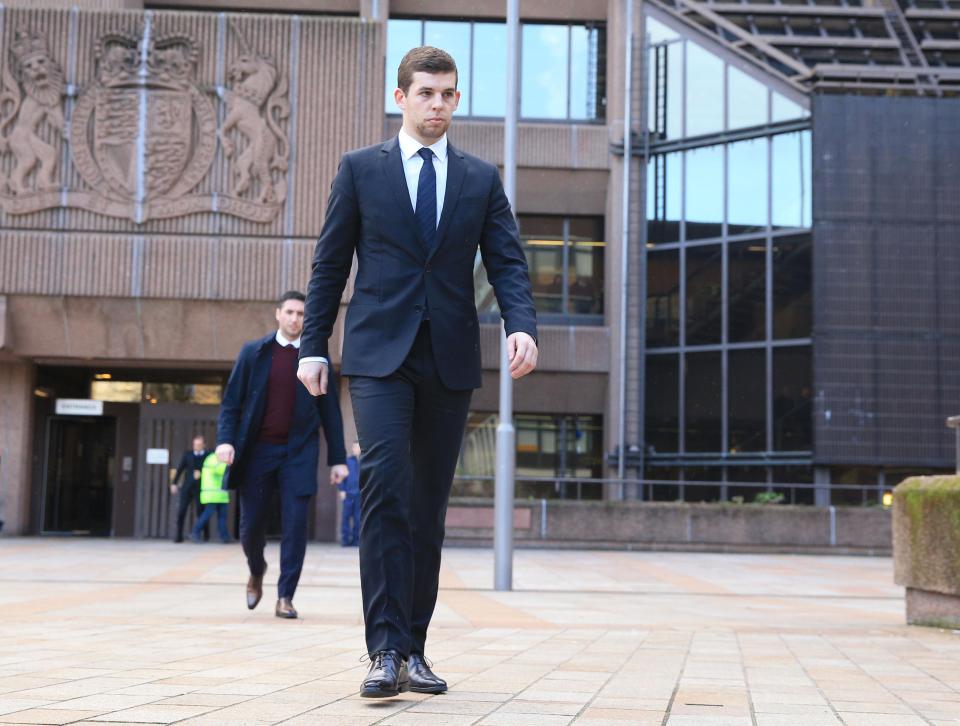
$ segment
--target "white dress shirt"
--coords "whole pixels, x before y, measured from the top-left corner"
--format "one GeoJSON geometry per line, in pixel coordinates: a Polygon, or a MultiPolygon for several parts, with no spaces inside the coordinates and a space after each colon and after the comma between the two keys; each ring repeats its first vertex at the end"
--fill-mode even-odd
{"type": "Polygon", "coordinates": [[[438,226],[444,203],[447,174],[447,138],[445,134],[433,144],[426,147],[408,134],[401,128],[398,138],[403,166],[412,208],[415,212],[417,201],[417,193],[420,173],[424,162],[418,152],[422,148],[429,148],[433,153],[433,161],[436,178],[437,208],[437,226],[438,226]]]}
{"type": "MultiPolygon", "coordinates": [[[[413,211],[416,211],[417,194],[420,172],[424,162],[418,151],[425,146],[413,138],[401,128],[398,135],[398,139],[405,177],[413,211]]],[[[433,150],[433,163],[436,176],[437,204],[437,226],[438,226],[444,203],[447,174],[447,138],[445,134],[432,145],[425,147],[433,150]]],[[[301,358],[299,363],[318,362],[329,364],[326,358],[317,356],[301,358]]],[[[281,335],[278,330],[277,338],[281,345],[285,345],[281,335]]],[[[290,342],[299,350],[300,344],[299,340],[290,342]]]]}
{"type": "Polygon", "coordinates": [[[301,343],[300,337],[294,340],[289,340],[278,330],[275,337],[277,343],[284,347],[288,345],[292,345],[299,350],[301,343]]]}

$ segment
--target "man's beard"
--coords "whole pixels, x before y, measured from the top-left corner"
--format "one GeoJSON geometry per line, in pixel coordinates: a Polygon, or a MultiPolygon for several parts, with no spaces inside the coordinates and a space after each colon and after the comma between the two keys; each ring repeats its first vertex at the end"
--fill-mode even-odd
{"type": "Polygon", "coordinates": [[[50,64],[47,69],[46,78],[40,83],[26,76],[23,80],[23,85],[27,95],[32,98],[43,107],[50,107],[58,105],[63,94],[64,86],[62,73],[56,65],[50,64]]]}

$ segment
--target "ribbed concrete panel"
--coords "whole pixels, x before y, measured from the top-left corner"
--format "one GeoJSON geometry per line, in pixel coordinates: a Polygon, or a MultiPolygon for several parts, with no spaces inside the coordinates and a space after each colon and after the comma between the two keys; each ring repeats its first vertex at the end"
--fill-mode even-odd
{"type": "Polygon", "coordinates": [[[144,241],[142,289],[143,297],[158,298],[211,299],[215,291],[213,273],[216,260],[217,240],[193,237],[179,238],[153,237],[144,241]]]}
{"type": "Polygon", "coordinates": [[[250,240],[224,239],[219,242],[216,257],[217,261],[214,277],[215,297],[223,299],[252,299],[267,300],[274,299],[280,292],[281,249],[277,240],[250,240]]]}
{"type": "Polygon", "coordinates": [[[54,295],[90,295],[123,296],[131,294],[133,245],[127,237],[103,237],[91,235],[70,235],[35,232],[8,233],[0,235],[0,289],[5,293],[24,293],[54,295]]]}
{"type": "MultiPolygon", "coordinates": [[[[578,372],[610,372],[610,328],[595,326],[538,326],[538,343],[539,353],[538,370],[578,372]]],[[[483,369],[499,369],[499,325],[481,324],[480,328],[482,359],[483,369]]]]}
{"type": "Polygon", "coordinates": [[[132,295],[138,271],[134,267],[137,243],[125,236],[73,235],[62,235],[62,282],[58,294],[83,296],[100,295],[111,297],[124,297],[132,295]]]}
{"type": "MultiPolygon", "coordinates": [[[[579,169],[607,169],[609,165],[607,127],[602,125],[520,123],[518,133],[518,166],[525,167],[579,169]]],[[[451,143],[463,150],[497,165],[503,164],[503,123],[496,121],[474,121],[455,119],[450,130],[451,143]]],[[[396,135],[401,125],[400,116],[388,116],[383,124],[387,135],[396,135]]]]}
{"type": "Polygon", "coordinates": [[[313,237],[319,234],[330,186],[341,156],[345,151],[379,142],[382,117],[383,59],[385,39],[382,25],[345,19],[305,20],[301,22],[297,82],[299,89],[295,120],[297,131],[294,161],[295,176],[291,235],[313,237]]]}

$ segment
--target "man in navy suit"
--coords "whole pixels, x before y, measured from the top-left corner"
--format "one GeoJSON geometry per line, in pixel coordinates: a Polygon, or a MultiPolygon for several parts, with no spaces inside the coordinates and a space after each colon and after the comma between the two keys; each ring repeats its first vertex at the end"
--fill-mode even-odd
{"type": "Polygon", "coordinates": [[[332,484],[338,484],[347,474],[341,415],[334,385],[330,394],[314,398],[296,380],[297,362],[303,324],[304,295],[291,290],[280,297],[276,312],[278,331],[244,345],[238,357],[224,393],[219,416],[216,453],[220,461],[230,465],[225,477],[226,487],[239,489],[240,517],[240,538],[250,571],[246,593],[248,608],[254,609],[262,597],[262,583],[267,564],[263,556],[268,509],[275,492],[279,492],[282,531],[276,617],[297,618],[292,602],[302,569],[305,554],[310,496],[316,494],[319,450],[318,431],[322,424],[327,443],[332,484]]]}
{"type": "Polygon", "coordinates": [[[344,154],[333,184],[309,282],[298,377],[313,395],[323,394],[328,384],[327,348],[354,253],[358,260],[354,292],[346,314],[341,373],[348,376],[361,450],[361,510],[360,563],[367,650],[372,664],[360,690],[363,697],[389,697],[407,689],[429,693],[443,693],[448,685],[432,672],[424,655],[427,631],[436,602],[446,508],[466,422],[472,389],[481,386],[479,328],[474,299],[474,262],[478,247],[504,321],[513,379],[531,372],[537,363],[536,319],[527,267],[514,219],[495,166],[458,150],[447,142],[446,132],[460,98],[455,61],[441,49],[422,47],[411,50],[400,63],[395,100],[404,117],[400,135],[384,143],[344,154]]]}

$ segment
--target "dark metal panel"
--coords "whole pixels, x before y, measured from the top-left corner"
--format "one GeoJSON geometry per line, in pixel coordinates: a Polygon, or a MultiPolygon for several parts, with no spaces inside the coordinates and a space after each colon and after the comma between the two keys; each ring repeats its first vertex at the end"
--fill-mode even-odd
{"type": "Polygon", "coordinates": [[[954,453],[952,437],[943,419],[960,411],[960,174],[960,99],[838,96],[816,96],[813,106],[814,298],[815,462],[822,464],[883,464],[899,466],[952,466],[954,453]]]}

